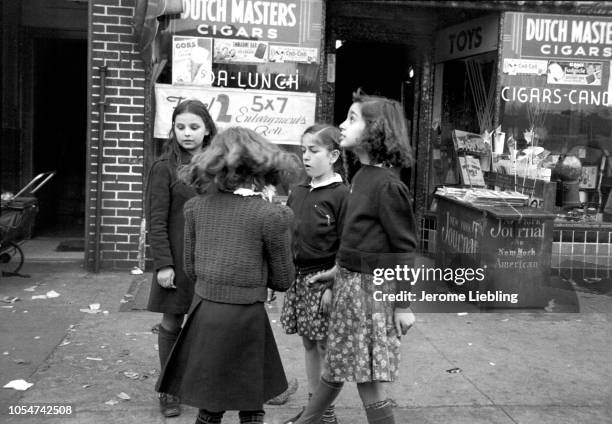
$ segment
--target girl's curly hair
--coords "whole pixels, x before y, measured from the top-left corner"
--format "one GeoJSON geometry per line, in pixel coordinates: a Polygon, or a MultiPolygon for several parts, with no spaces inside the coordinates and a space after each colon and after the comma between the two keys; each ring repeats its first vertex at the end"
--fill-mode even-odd
{"type": "Polygon", "coordinates": [[[388,166],[403,167],[410,167],[413,162],[412,150],[407,129],[403,108],[399,102],[383,97],[367,95],[359,88],[353,95],[353,102],[361,104],[361,114],[366,124],[362,137],[361,146],[368,154],[373,163],[381,163],[388,166]]]}
{"type": "Polygon", "coordinates": [[[263,136],[252,130],[240,127],[231,127],[218,134],[204,151],[193,157],[191,163],[181,168],[179,172],[179,178],[186,183],[194,186],[199,193],[205,192],[208,185],[214,182],[221,191],[233,191],[241,186],[253,185],[255,190],[261,190],[267,185],[274,185],[291,182],[298,177],[301,167],[299,158],[294,154],[283,151],[280,147],[266,140],[263,136]]]}

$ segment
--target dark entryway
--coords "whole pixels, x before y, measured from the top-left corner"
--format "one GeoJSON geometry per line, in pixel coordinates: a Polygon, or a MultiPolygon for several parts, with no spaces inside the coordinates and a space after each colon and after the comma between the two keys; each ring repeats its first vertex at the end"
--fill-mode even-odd
{"type": "MultiPolygon", "coordinates": [[[[411,58],[411,50],[409,46],[371,42],[346,41],[336,50],[337,62],[334,118],[337,124],[344,120],[351,103],[351,95],[360,86],[366,93],[384,96],[400,101],[404,100],[404,104],[407,112],[411,112],[413,104],[412,92],[406,93],[406,89],[411,90],[412,81],[415,77],[410,78],[410,69],[416,72],[415,58],[411,58]]],[[[407,116],[409,120],[412,116],[407,116]]]]}
{"type": "MultiPolygon", "coordinates": [[[[359,87],[368,94],[384,96],[398,101],[403,104],[408,126],[409,133],[412,137],[412,132],[415,103],[414,94],[418,68],[416,53],[415,49],[408,45],[373,42],[369,41],[346,41],[336,49],[336,58],[337,62],[334,111],[334,121],[337,126],[346,119],[347,113],[352,101],[352,93],[359,87]]],[[[402,180],[410,187],[410,169],[402,170],[402,180]]],[[[413,147],[417,146],[413,137],[413,147]]]]}
{"type": "Polygon", "coordinates": [[[82,237],[84,230],[87,107],[86,99],[87,63],[87,41],[79,39],[35,38],[33,45],[33,100],[34,104],[33,111],[32,167],[33,175],[47,171],[57,171],[56,175],[38,194],[40,207],[34,236],[82,237]]]}

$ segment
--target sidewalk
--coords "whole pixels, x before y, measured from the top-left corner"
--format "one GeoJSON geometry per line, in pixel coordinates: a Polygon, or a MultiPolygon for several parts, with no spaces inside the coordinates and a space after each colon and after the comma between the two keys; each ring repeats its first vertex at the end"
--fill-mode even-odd
{"type": "MultiPolygon", "coordinates": [[[[397,405],[397,423],[469,423],[520,424],[599,423],[612,422],[612,364],[610,359],[612,296],[579,293],[581,313],[512,312],[504,313],[475,313],[474,305],[464,305],[468,315],[453,313],[417,313],[417,323],[403,342],[401,380],[388,388],[397,405]],[[449,373],[452,368],[459,368],[461,372],[449,373]]],[[[0,362],[2,386],[11,380],[22,378],[34,384],[28,391],[0,390],[0,421],[4,423],[194,423],[197,410],[187,407],[179,418],[163,419],[159,413],[153,386],[158,375],[157,338],[150,330],[160,317],[150,312],[119,312],[120,302],[136,278],[149,279],[148,275],[135,277],[126,272],[90,274],[73,264],[34,264],[24,270],[32,275],[31,279],[3,278],[0,284],[0,298],[14,295],[23,299],[0,309],[2,344],[0,362]],[[71,403],[76,413],[70,417],[8,415],[8,405],[71,403]],[[52,289],[61,295],[54,299],[31,300],[31,296],[47,293],[52,289]],[[79,311],[92,303],[100,303],[102,312],[90,314],[79,311]],[[128,401],[117,396],[122,392],[130,396],[128,401]],[[35,286],[33,293],[23,290],[35,286]]],[[[267,406],[267,422],[278,423],[296,413],[307,398],[300,337],[285,335],[278,324],[279,300],[269,307],[269,313],[288,376],[299,378],[300,388],[287,404],[279,407],[267,406]]],[[[348,383],[337,402],[339,418],[343,424],[365,424],[366,420],[354,385],[348,383]]],[[[223,423],[238,423],[237,414],[227,413],[223,423]]]]}

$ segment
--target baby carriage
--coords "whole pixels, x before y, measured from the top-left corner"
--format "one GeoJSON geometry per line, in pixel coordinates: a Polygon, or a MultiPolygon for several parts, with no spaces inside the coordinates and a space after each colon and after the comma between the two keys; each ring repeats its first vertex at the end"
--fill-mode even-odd
{"type": "Polygon", "coordinates": [[[0,265],[2,268],[2,276],[14,276],[29,277],[20,273],[19,272],[24,262],[24,254],[19,244],[30,237],[38,210],[38,201],[33,195],[50,179],[55,175],[55,172],[46,172],[38,175],[34,178],[14,196],[9,196],[5,201],[4,197],[1,202],[0,229],[0,265]]]}

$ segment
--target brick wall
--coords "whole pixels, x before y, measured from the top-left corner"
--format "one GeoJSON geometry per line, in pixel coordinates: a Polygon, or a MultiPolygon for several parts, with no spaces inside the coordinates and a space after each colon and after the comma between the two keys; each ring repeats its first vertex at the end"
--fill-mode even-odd
{"type": "Polygon", "coordinates": [[[132,24],[136,0],[92,0],[90,7],[89,41],[91,58],[89,64],[89,95],[90,115],[88,164],[89,174],[87,204],[87,250],[86,259],[88,269],[93,269],[95,253],[95,233],[97,185],[97,166],[100,156],[98,150],[99,131],[100,69],[104,64],[107,68],[106,83],[106,104],[104,116],[103,152],[102,156],[103,170],[101,224],[100,269],[116,269],[131,268],[137,264],[138,246],[142,213],[144,136],[145,130],[145,72],[136,47],[132,24]]]}

